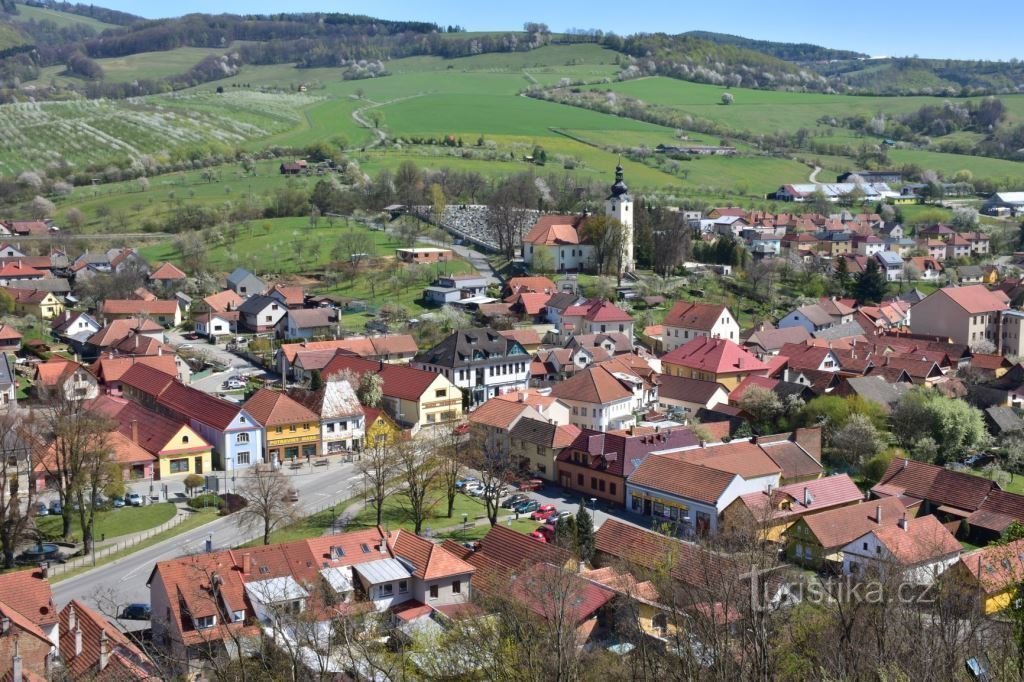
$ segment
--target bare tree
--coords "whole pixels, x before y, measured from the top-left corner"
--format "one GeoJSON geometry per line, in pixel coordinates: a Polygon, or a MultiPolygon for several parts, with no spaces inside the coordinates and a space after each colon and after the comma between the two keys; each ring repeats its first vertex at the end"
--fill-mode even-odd
{"type": "Polygon", "coordinates": [[[485,503],[487,516],[491,526],[496,525],[500,502],[506,485],[512,481],[519,471],[509,455],[507,442],[503,435],[487,430],[474,432],[464,451],[466,465],[477,473],[483,489],[479,498],[485,503]]]}
{"type": "Polygon", "coordinates": [[[447,517],[452,519],[454,512],[454,506],[457,495],[457,484],[462,473],[465,457],[465,452],[469,444],[470,436],[457,426],[453,428],[441,427],[434,440],[433,445],[438,458],[439,470],[439,480],[446,496],[447,508],[447,517]]]}
{"type": "Polygon", "coordinates": [[[531,221],[532,211],[540,198],[532,174],[518,174],[503,180],[494,191],[488,201],[488,228],[493,235],[502,253],[509,259],[514,258],[516,249],[521,245],[522,238],[531,221]]]}
{"type": "Polygon", "coordinates": [[[395,448],[398,472],[401,482],[399,502],[414,525],[414,533],[419,534],[425,521],[429,516],[434,499],[432,493],[438,474],[438,464],[436,456],[429,448],[425,449],[411,442],[404,441],[397,444],[395,448]]]}
{"type": "Polygon", "coordinates": [[[362,476],[368,499],[376,513],[376,524],[380,525],[382,521],[383,506],[387,497],[389,489],[389,483],[395,474],[395,470],[399,462],[396,444],[387,437],[383,436],[373,442],[368,438],[364,449],[357,465],[357,469],[362,476]]]}
{"type": "Polygon", "coordinates": [[[237,491],[247,501],[247,505],[235,513],[237,523],[242,528],[262,531],[263,544],[270,544],[270,537],[274,530],[297,519],[298,514],[293,501],[294,491],[284,474],[278,470],[260,466],[252,468],[251,473],[237,491]]]}
{"type": "Polygon", "coordinates": [[[17,417],[13,414],[0,415],[0,491],[0,544],[3,548],[3,564],[5,568],[13,568],[15,564],[15,553],[18,545],[31,535],[35,496],[35,487],[31,478],[32,459],[25,435],[18,426],[17,417]],[[22,476],[28,481],[23,492],[20,488],[22,476]]]}

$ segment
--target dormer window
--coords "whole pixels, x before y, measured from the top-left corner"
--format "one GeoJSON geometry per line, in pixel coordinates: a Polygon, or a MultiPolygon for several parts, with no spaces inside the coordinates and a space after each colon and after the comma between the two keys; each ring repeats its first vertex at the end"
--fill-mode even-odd
{"type": "Polygon", "coordinates": [[[207,616],[203,616],[195,619],[195,627],[199,630],[211,628],[215,626],[216,622],[216,616],[212,615],[207,616]]]}

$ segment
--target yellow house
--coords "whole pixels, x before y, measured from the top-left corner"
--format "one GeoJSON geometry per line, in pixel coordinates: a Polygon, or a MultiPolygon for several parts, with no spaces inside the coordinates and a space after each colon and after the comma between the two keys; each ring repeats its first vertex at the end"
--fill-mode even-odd
{"type": "Polygon", "coordinates": [[[663,373],[697,380],[717,382],[730,391],[737,387],[741,381],[752,374],[763,375],[768,370],[768,366],[734,342],[727,339],[698,336],[685,344],[674,349],[661,358],[663,373]]]}
{"type": "Polygon", "coordinates": [[[319,456],[321,448],[320,416],[280,391],[262,388],[243,404],[244,410],[263,427],[265,434],[265,462],[279,462],[319,456]]]}
{"type": "Polygon", "coordinates": [[[950,567],[942,576],[943,581],[948,581],[962,593],[974,592],[977,597],[977,606],[984,615],[990,615],[1003,610],[1010,606],[1016,595],[1017,587],[1024,579],[1024,567],[1019,558],[1024,549],[1024,540],[1017,540],[1004,545],[992,545],[963,554],[957,563],[950,567]]]}
{"type": "Polygon", "coordinates": [[[863,500],[863,494],[846,473],[778,487],[770,491],[758,491],[739,496],[722,511],[723,523],[730,532],[740,533],[753,532],[762,540],[780,543],[784,541],[783,533],[804,516],[827,510],[856,504],[863,500]]]}
{"type": "Polygon", "coordinates": [[[52,320],[64,312],[64,304],[52,292],[29,289],[8,288],[4,290],[14,299],[14,314],[21,316],[32,315],[41,320],[52,320]]]}
{"type": "Polygon", "coordinates": [[[363,407],[365,418],[365,432],[364,443],[367,448],[378,446],[384,447],[392,445],[402,437],[401,428],[383,410],[376,408],[363,407]]]}

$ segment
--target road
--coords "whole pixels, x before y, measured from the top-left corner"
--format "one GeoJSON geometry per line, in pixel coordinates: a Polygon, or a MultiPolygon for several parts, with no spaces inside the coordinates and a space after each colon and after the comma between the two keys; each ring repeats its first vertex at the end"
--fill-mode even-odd
{"type": "MultiPolygon", "coordinates": [[[[55,584],[54,589],[55,603],[63,605],[73,598],[79,598],[109,614],[113,603],[119,608],[130,603],[149,602],[149,592],[146,583],[155,563],[186,554],[204,551],[206,540],[212,536],[213,548],[220,549],[235,547],[258,537],[259,533],[240,529],[232,517],[223,517],[195,529],[134,553],[126,557],[55,584]]],[[[302,516],[306,516],[352,497],[358,487],[354,464],[342,464],[334,461],[326,471],[304,468],[298,472],[286,471],[301,500],[297,503],[302,516]]]]}
{"type": "Polygon", "coordinates": [[[820,172],[822,168],[818,166],[814,166],[814,167],[808,178],[809,183],[818,184],[817,177],[820,172]]]}
{"type": "Polygon", "coordinates": [[[229,377],[235,375],[247,376],[264,374],[263,370],[244,359],[228,351],[222,344],[210,344],[202,339],[193,341],[185,339],[183,335],[175,331],[166,331],[165,335],[166,341],[169,345],[177,349],[184,349],[205,357],[210,361],[229,368],[194,381],[190,385],[206,393],[215,394],[221,392],[224,381],[229,377]]]}

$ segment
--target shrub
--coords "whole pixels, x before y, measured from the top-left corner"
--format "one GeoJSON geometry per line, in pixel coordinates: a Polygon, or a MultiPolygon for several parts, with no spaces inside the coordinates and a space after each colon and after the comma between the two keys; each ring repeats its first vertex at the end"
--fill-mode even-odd
{"type": "Polygon", "coordinates": [[[220,514],[227,515],[238,511],[247,506],[248,500],[244,497],[240,495],[232,493],[226,493],[220,496],[221,503],[220,514]]]}
{"type": "Polygon", "coordinates": [[[224,503],[219,496],[213,493],[206,493],[188,500],[188,505],[194,509],[200,509],[212,507],[223,508],[224,503]]]}
{"type": "Polygon", "coordinates": [[[190,474],[184,479],[183,483],[187,491],[191,495],[196,490],[205,486],[205,479],[200,474],[190,474]]]}

